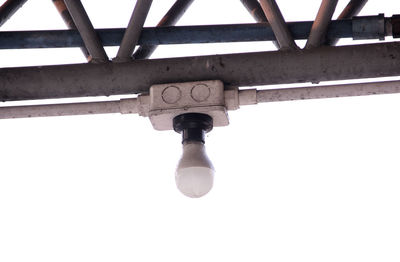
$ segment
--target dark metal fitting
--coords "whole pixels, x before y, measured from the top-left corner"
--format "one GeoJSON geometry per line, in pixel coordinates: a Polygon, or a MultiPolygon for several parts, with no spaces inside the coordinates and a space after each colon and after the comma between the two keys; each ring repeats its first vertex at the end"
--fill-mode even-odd
{"type": "Polygon", "coordinates": [[[188,113],[182,114],[174,117],[173,122],[173,126],[174,130],[178,133],[182,133],[182,143],[194,141],[205,143],[205,133],[211,131],[213,127],[213,118],[206,114],[196,113],[188,113]]]}
{"type": "Polygon", "coordinates": [[[385,40],[385,19],[384,14],[380,14],[376,16],[370,16],[356,17],[352,18],[352,24],[353,38],[354,40],[363,39],[374,39],[378,38],[380,40],[385,40]]]}
{"type": "Polygon", "coordinates": [[[393,15],[391,19],[392,29],[392,34],[393,38],[400,38],[400,15],[393,15]]]}

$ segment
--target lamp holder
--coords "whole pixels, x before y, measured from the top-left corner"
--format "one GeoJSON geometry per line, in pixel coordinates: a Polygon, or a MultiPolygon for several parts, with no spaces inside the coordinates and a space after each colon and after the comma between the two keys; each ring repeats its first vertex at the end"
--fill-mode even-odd
{"type": "Polygon", "coordinates": [[[182,133],[182,144],[186,142],[195,141],[205,143],[205,133],[211,131],[213,127],[213,118],[207,114],[199,113],[185,113],[174,117],[173,122],[173,129],[178,133],[182,133]]]}

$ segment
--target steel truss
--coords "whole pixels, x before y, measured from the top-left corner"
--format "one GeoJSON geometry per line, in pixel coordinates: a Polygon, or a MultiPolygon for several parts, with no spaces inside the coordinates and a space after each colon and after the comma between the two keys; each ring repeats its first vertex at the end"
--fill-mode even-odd
{"type": "MultiPolygon", "coordinates": [[[[0,101],[13,101],[58,98],[139,94],[147,92],[151,85],[156,84],[217,79],[223,81],[226,86],[248,86],[313,82],[383,77],[400,75],[400,42],[392,42],[364,45],[334,46],[339,38],[368,39],[377,39],[384,40],[387,35],[397,39],[400,35],[400,16],[386,18],[382,15],[363,17],[355,17],[367,1],[350,1],[337,20],[330,21],[337,2],[323,0],[315,21],[286,23],[275,0],[242,0],[243,4],[259,23],[251,24],[196,26],[174,26],[194,0],[177,0],[157,26],[152,28],[142,28],[152,2],[148,0],[138,0],[127,29],[94,29],[80,1],[64,0],[52,0],[70,29],[64,30],[0,32],[0,49],[44,48],[57,47],[80,47],[90,63],[66,65],[12,68],[0,68],[0,101]],[[239,41],[274,41],[279,51],[191,57],[158,59],[147,59],[158,45],[165,44],[205,43],[218,42],[236,42],[239,41]],[[104,50],[104,46],[120,46],[117,58],[110,62],[104,50]],[[306,49],[300,49],[293,40],[307,39],[306,49]],[[139,49],[134,54],[135,45],[140,45],[139,49]]],[[[360,85],[332,86],[317,86],[294,89],[290,92],[281,89],[273,90],[274,98],[281,94],[286,100],[386,93],[396,93],[400,91],[397,82],[391,82],[387,84],[375,83],[361,89],[360,85]]],[[[0,21],[3,25],[26,1],[8,0],[0,8],[0,21]]],[[[69,104],[68,108],[75,114],[79,113],[79,105],[69,104]]],[[[10,112],[20,107],[2,107],[0,112],[10,112]]],[[[112,103],[107,106],[113,112],[117,111],[117,105],[112,103]]],[[[95,111],[101,113],[110,113],[106,108],[95,111]]],[[[258,102],[268,102],[276,100],[262,99],[258,102]]],[[[97,103],[92,106],[98,108],[101,104],[97,103]]],[[[26,112],[27,108],[20,108],[26,112]]]]}

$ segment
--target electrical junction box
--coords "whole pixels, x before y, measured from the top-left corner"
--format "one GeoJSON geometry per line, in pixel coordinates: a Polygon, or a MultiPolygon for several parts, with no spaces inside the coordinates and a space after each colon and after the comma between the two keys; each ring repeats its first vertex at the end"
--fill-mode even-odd
{"type": "Polygon", "coordinates": [[[139,97],[141,105],[140,115],[149,117],[154,129],[159,130],[173,130],[173,117],[187,113],[203,113],[213,117],[213,126],[227,126],[229,122],[225,101],[224,86],[222,81],[218,80],[212,80],[210,81],[203,81],[155,85],[151,86],[149,95],[139,97]]]}

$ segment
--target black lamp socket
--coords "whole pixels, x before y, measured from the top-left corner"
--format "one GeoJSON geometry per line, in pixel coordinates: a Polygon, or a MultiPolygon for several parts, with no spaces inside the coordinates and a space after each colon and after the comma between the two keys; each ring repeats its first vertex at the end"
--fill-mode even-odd
{"type": "Polygon", "coordinates": [[[209,115],[200,113],[188,113],[182,114],[174,117],[173,122],[173,127],[175,131],[182,134],[182,143],[194,141],[205,143],[205,133],[211,131],[213,127],[213,119],[209,115]]]}

